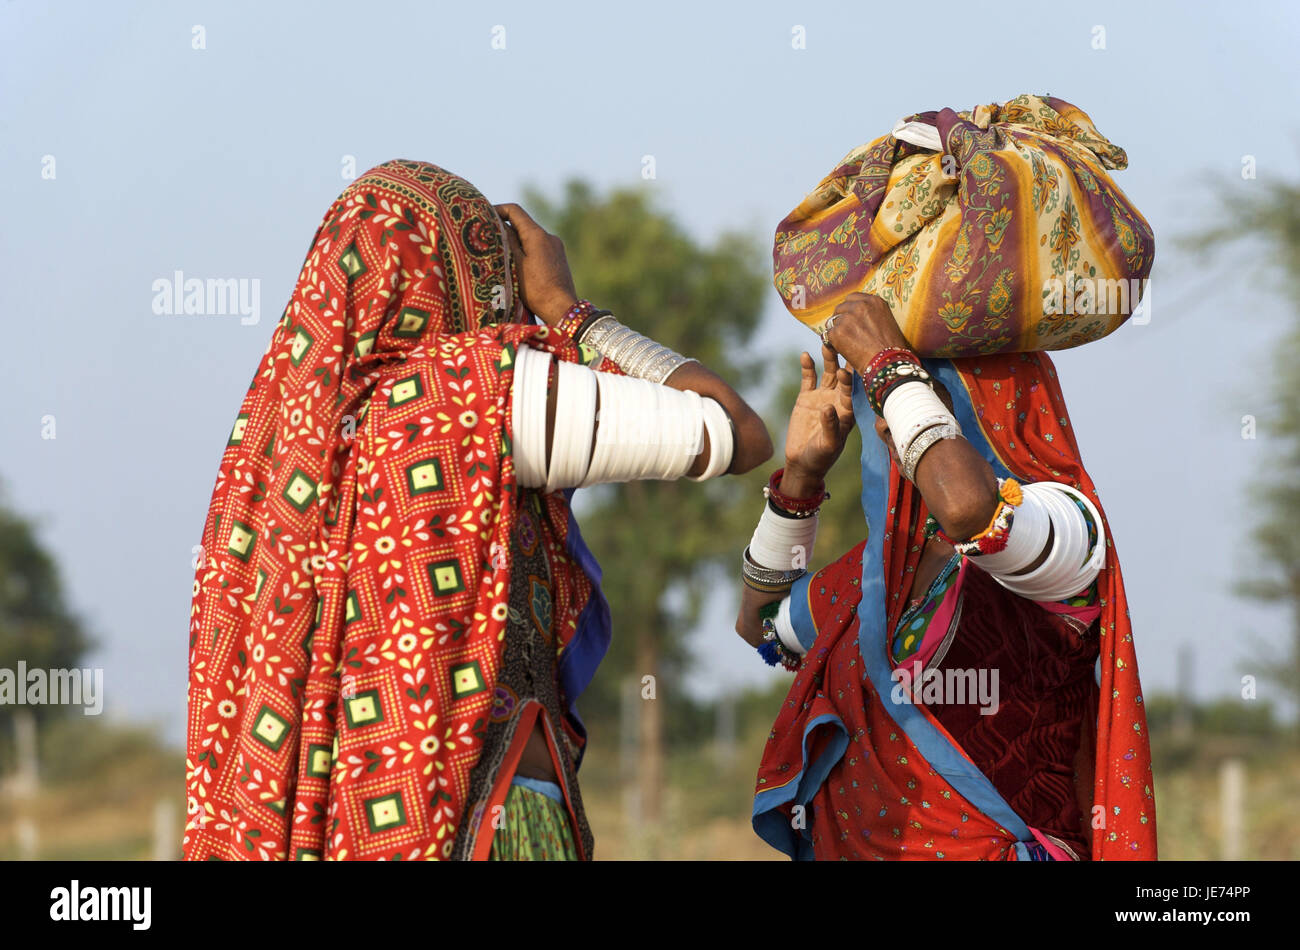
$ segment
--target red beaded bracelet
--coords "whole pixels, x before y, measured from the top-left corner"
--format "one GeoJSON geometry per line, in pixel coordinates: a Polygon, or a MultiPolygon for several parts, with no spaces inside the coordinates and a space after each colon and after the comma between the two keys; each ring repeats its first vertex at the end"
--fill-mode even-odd
{"type": "Polygon", "coordinates": [[[899,347],[887,347],[876,354],[862,373],[860,374],[865,381],[871,380],[887,362],[902,361],[913,362],[917,365],[921,365],[919,358],[910,350],[899,347]]]}
{"type": "Polygon", "coordinates": [[[829,498],[824,481],[819,481],[816,493],[806,498],[794,498],[781,492],[779,487],[784,471],[784,467],[775,471],[770,478],[764,494],[774,506],[795,517],[809,517],[817,512],[823,502],[829,498]]]}
{"type": "Polygon", "coordinates": [[[556,324],[556,328],[578,342],[579,332],[586,321],[598,309],[589,300],[581,299],[576,302],[556,324]]]}

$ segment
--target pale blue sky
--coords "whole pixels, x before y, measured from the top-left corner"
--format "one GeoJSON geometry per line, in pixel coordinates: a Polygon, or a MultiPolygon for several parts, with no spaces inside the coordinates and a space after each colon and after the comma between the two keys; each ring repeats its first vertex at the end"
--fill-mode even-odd
{"type": "MultiPolygon", "coordinates": [[[[1158,239],[1152,322],[1056,358],[1085,459],[1106,505],[1125,574],[1146,690],[1172,687],[1178,647],[1196,645],[1198,695],[1236,693],[1250,633],[1281,643],[1287,616],[1234,599],[1228,588],[1248,562],[1243,489],[1270,447],[1266,428],[1253,443],[1240,438],[1241,415],[1263,411],[1269,345],[1293,312],[1253,273],[1226,262],[1210,273],[1174,247],[1174,235],[1214,220],[1205,180],[1214,175],[1243,191],[1297,173],[1297,14],[1291,4],[695,4],[40,3],[0,0],[0,260],[0,306],[11,340],[0,355],[5,411],[0,414],[0,473],[11,505],[40,519],[42,537],[60,559],[71,600],[98,637],[110,713],[160,722],[174,740],[183,734],[191,546],[198,541],[223,442],[322,213],[343,186],[342,157],[355,156],[359,171],[395,156],[434,161],[469,178],[494,200],[515,200],[527,182],[551,191],[568,177],[648,188],[698,237],[749,227],[767,242],[778,222],[848,149],[885,132],[904,113],[1002,100],[1022,92],[1047,92],[1081,105],[1131,160],[1117,180],[1152,223],[1158,239]],[[180,269],[188,276],[260,279],[261,323],[248,327],[235,316],[155,316],[152,283],[180,269]],[[1241,180],[1242,155],[1255,155],[1259,181],[1241,180]],[[655,155],[657,180],[641,181],[641,158],[655,155]],[[40,438],[45,414],[57,417],[57,439],[40,438]],[[806,28],[807,49],[791,49],[792,26],[806,28]],[[492,27],[505,26],[506,49],[492,50],[492,27]],[[56,159],[54,180],[41,179],[44,155],[56,159]],[[206,49],[192,49],[193,25],[204,27],[206,49]],[[1095,25],[1105,27],[1106,49],[1092,49],[1095,25]]],[[[715,626],[697,636],[697,690],[764,680],[768,672],[729,630],[730,601],[718,599],[715,626]]],[[[813,341],[769,291],[758,351],[780,355],[813,341]]],[[[653,334],[654,314],[624,314],[625,320],[653,334]]]]}

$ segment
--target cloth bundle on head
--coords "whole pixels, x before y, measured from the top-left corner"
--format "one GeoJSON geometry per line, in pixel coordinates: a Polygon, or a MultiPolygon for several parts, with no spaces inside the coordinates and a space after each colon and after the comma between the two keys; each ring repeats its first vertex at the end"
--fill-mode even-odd
{"type": "Polygon", "coordinates": [[[1107,171],[1127,167],[1126,153],[1101,136],[1085,112],[1060,99],[1023,95],[1000,105],[980,105],[970,112],[938,111],[911,115],[891,133],[852,151],[777,228],[774,253],[775,285],[793,316],[818,331],[845,295],[857,291],[875,294],[886,300],[910,345],[923,356],[950,357],[1069,348],[1098,339],[1117,329],[1139,305],[1153,261],[1154,241],[1150,226],[1114,183],[1107,171]]]}
{"type": "Polygon", "coordinates": [[[596,588],[599,572],[580,539],[563,495],[517,493],[510,449],[513,371],[519,347],[543,348],[558,360],[580,362],[591,356],[555,330],[509,320],[521,315],[504,226],[489,202],[469,183],[431,164],[396,161],[360,176],[331,206],[309,249],[295,290],[241,407],[222,459],[204,531],[191,617],[187,760],[189,821],[182,846],[187,859],[435,858],[470,854],[471,776],[495,727],[518,711],[497,685],[507,627],[516,611],[505,596],[529,586],[513,575],[512,528],[519,523],[529,555],[544,544],[559,568],[545,591],[545,617],[565,696],[571,702],[583,690],[608,640],[608,611],[596,588]]]}

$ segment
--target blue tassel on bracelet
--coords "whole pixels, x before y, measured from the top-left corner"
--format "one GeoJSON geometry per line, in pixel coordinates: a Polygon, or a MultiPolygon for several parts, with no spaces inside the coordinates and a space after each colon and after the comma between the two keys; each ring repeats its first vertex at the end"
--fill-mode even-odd
{"type": "Polygon", "coordinates": [[[776,666],[781,663],[781,659],[777,643],[772,640],[766,640],[756,648],[759,654],[769,666],[776,666]]]}

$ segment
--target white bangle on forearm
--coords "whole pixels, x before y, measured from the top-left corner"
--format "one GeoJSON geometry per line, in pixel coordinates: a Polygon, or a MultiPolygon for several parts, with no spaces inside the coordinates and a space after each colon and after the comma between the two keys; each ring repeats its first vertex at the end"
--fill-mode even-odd
{"type": "Polygon", "coordinates": [[[512,396],[513,429],[512,434],[513,452],[517,481],[526,487],[543,487],[547,481],[547,444],[546,417],[550,367],[552,358],[550,354],[522,344],[516,353],[512,396]]]}
{"type": "Polygon", "coordinates": [[[1037,601],[1059,601],[1080,593],[1096,579],[1105,562],[1105,528],[1099,512],[1085,496],[1068,486],[1052,482],[1037,482],[1022,486],[1023,501],[1014,510],[1007,536],[1007,547],[1001,552],[979,556],[978,563],[1005,588],[1023,597],[1037,601]],[[1042,564],[1027,574],[1015,574],[1042,556],[1050,529],[1053,541],[1042,564]],[[1090,546],[1087,520],[1075,500],[1086,508],[1096,532],[1095,542],[1090,546]]]}
{"type": "Polygon", "coordinates": [[[765,503],[762,515],[750,541],[749,556],[754,563],[769,570],[786,571],[806,569],[811,559],[818,526],[817,515],[801,518],[786,518],[774,512],[769,504],[765,503]]]}
{"type": "Polygon", "coordinates": [[[688,476],[691,480],[701,481],[717,477],[727,472],[731,464],[734,452],[734,439],[730,419],[721,404],[711,397],[702,397],[704,425],[708,435],[710,455],[705,471],[698,476],[688,476]]]}
{"type": "Polygon", "coordinates": [[[582,485],[643,479],[674,480],[686,473],[703,447],[704,417],[703,401],[697,393],[672,389],[635,378],[599,373],[600,414],[591,464],[582,485]]]}
{"type": "Polygon", "coordinates": [[[1029,486],[1022,487],[1023,498],[1022,503],[1013,509],[1011,526],[1008,530],[1006,547],[1002,551],[978,555],[978,562],[981,568],[994,575],[1005,576],[1025,568],[1041,555],[1049,535],[1051,523],[1047,510],[1039,503],[1033,492],[1028,491],[1029,486]]]}
{"type": "Polygon", "coordinates": [[[579,485],[587,476],[593,445],[598,386],[596,374],[589,369],[574,363],[562,361],[557,364],[556,413],[550,464],[546,485],[548,492],[579,485]]]}
{"type": "Polygon", "coordinates": [[[787,649],[799,655],[805,655],[807,651],[799,640],[792,622],[790,597],[788,596],[782,599],[773,622],[780,642],[787,649]]]}
{"type": "Polygon", "coordinates": [[[915,381],[897,385],[886,398],[882,408],[882,415],[888,425],[900,459],[904,458],[907,448],[923,431],[934,426],[951,424],[961,431],[955,419],[932,389],[923,382],[915,381]]]}
{"type": "Polygon", "coordinates": [[[549,453],[547,446],[547,400],[552,356],[524,345],[517,354],[512,396],[513,452],[517,480],[522,486],[550,491],[602,483],[649,479],[671,480],[685,475],[703,450],[706,427],[709,434],[711,456],[701,479],[723,474],[729,466],[735,449],[729,419],[719,403],[692,391],[681,391],[637,378],[594,372],[587,367],[561,361],[557,363],[555,423],[549,453]]]}
{"type": "MultiPolygon", "coordinates": [[[[1009,576],[993,575],[1003,587],[1027,599],[1039,601],[1059,601],[1075,595],[1086,589],[1097,577],[1105,562],[1105,544],[1104,525],[1097,510],[1086,497],[1069,487],[1058,483],[1043,482],[1022,486],[1026,502],[1034,501],[1045,511],[1053,530],[1052,546],[1043,563],[1028,574],[1009,576]],[[1090,548],[1086,520],[1075,499],[1085,506],[1096,530],[1096,541],[1090,548]]],[[[1015,531],[1016,521],[1013,517],[1011,533],[1015,531]]]]}

